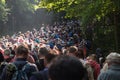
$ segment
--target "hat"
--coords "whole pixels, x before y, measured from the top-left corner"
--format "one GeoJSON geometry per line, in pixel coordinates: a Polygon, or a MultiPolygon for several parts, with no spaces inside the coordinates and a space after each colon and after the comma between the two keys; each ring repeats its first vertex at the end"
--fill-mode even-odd
{"type": "Polygon", "coordinates": [[[109,54],[106,58],[108,62],[116,63],[120,63],[120,54],[115,52],[113,52],[109,54]]]}

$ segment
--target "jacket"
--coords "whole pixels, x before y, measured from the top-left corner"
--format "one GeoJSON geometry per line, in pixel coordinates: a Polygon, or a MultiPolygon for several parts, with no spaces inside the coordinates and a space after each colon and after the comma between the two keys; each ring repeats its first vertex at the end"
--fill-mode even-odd
{"type": "MultiPolygon", "coordinates": [[[[23,68],[24,65],[28,63],[27,59],[23,58],[18,58],[12,63],[16,65],[16,66],[19,70],[23,68]]],[[[28,68],[27,66],[25,69],[26,75],[27,73],[28,78],[33,74],[31,73],[38,71],[38,70],[35,64],[29,63],[30,64],[28,68]]],[[[7,70],[7,66],[6,66],[3,71],[3,72],[0,77],[0,80],[8,80],[7,77],[8,79],[7,74],[8,76],[7,70]]],[[[11,75],[15,74],[11,72],[12,74],[11,75]]]]}
{"type": "Polygon", "coordinates": [[[120,80],[120,65],[115,65],[117,64],[109,66],[108,70],[104,72],[99,75],[98,80],[120,80]]]}

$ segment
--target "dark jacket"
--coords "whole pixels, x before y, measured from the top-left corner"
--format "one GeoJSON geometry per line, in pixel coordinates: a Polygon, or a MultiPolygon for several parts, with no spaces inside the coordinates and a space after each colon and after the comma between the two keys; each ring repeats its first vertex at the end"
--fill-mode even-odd
{"type": "Polygon", "coordinates": [[[30,80],[48,80],[48,68],[45,68],[45,69],[37,73],[34,73],[30,78],[30,80]]]}
{"type": "MultiPolygon", "coordinates": [[[[24,65],[28,63],[28,61],[26,59],[22,58],[18,58],[12,63],[15,64],[18,69],[18,70],[22,69],[24,65]]],[[[30,66],[25,68],[25,71],[28,77],[29,78],[32,74],[34,72],[38,71],[38,70],[35,64],[30,63],[29,62],[30,66]]],[[[1,80],[8,80],[7,66],[6,66],[3,71],[2,75],[0,77],[1,80]]],[[[12,73],[11,71],[11,77],[14,73],[15,72],[12,73]]],[[[10,77],[9,76],[9,78],[10,78],[10,77]]]]}

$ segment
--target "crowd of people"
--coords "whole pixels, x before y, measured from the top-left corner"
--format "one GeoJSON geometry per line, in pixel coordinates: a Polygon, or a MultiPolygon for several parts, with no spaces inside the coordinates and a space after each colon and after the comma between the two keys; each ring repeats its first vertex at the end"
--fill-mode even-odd
{"type": "Polygon", "coordinates": [[[43,26],[39,28],[41,29],[33,29],[32,31],[28,31],[24,33],[20,32],[16,33],[11,36],[7,35],[0,38],[0,80],[50,80],[100,80],[120,80],[119,75],[120,77],[120,54],[115,52],[111,52],[106,58],[106,60],[104,60],[102,56],[101,51],[98,47],[97,52],[98,53],[87,54],[85,50],[90,49],[91,44],[88,43],[82,36],[82,31],[81,31],[79,23],[76,21],[70,21],[72,22],[62,23],[55,23],[55,24],[51,26],[47,25],[41,25],[43,26]]]}

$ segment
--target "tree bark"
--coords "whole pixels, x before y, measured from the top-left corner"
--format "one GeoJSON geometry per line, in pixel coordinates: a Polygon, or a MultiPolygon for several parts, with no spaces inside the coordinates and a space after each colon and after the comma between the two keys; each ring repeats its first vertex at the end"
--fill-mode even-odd
{"type": "Polygon", "coordinates": [[[114,32],[115,44],[115,49],[117,53],[118,49],[118,37],[117,32],[118,34],[117,30],[118,26],[117,21],[117,16],[115,12],[114,14],[114,32]]]}

